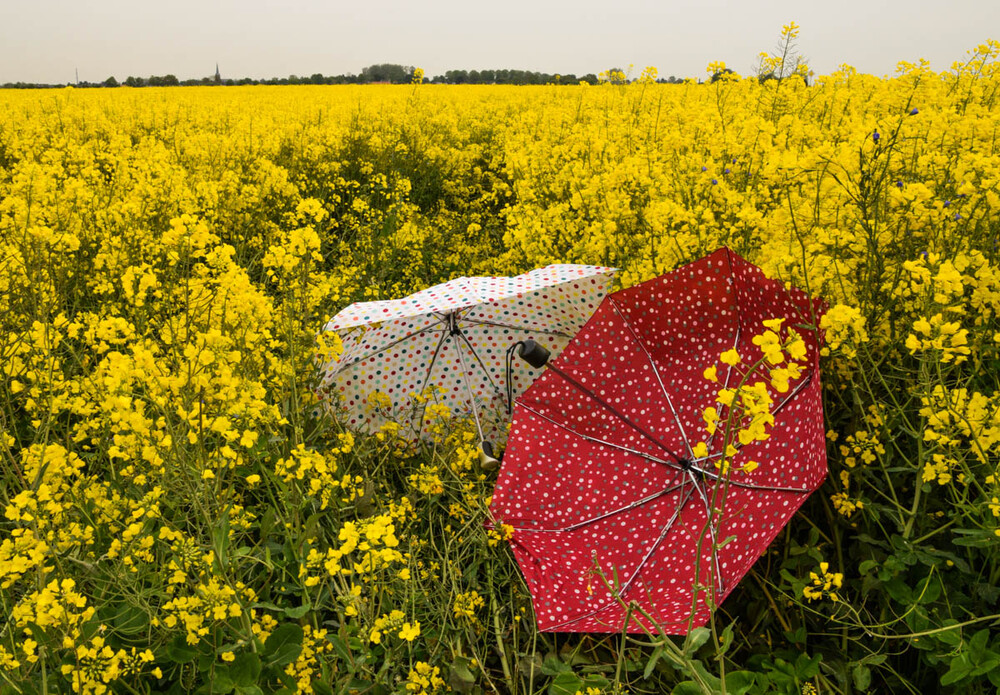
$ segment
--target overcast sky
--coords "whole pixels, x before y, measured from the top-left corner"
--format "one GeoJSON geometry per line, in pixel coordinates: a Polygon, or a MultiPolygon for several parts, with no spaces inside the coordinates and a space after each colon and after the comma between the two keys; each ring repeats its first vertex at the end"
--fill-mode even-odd
{"type": "Polygon", "coordinates": [[[817,74],[827,74],[843,63],[876,75],[892,73],[898,61],[926,58],[940,71],[988,38],[1000,39],[1000,0],[825,0],[726,2],[719,0],[576,0],[567,3],[548,0],[355,0],[158,0],[0,0],[0,83],[13,81],[63,83],[79,78],[88,81],[172,73],[182,80],[214,74],[216,62],[224,78],[356,73],[369,64],[388,62],[423,67],[429,77],[451,69],[513,68],[576,75],[635,64],[635,74],[648,64],[658,67],[661,76],[702,77],[709,62],[721,59],[742,75],[751,72],[757,54],[775,47],[782,25],[795,20],[801,27],[799,49],[817,74]]]}

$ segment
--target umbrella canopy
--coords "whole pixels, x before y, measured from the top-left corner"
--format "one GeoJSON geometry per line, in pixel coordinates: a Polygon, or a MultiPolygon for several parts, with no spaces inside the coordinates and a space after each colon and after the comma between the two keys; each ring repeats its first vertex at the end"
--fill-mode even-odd
{"type": "MultiPolygon", "coordinates": [[[[531,592],[539,628],[546,631],[617,632],[627,616],[623,603],[637,602],[667,634],[682,634],[708,620],[712,604],[720,604],[827,473],[816,332],[800,328],[800,339],[788,331],[791,324],[817,325],[823,305],[795,288],[789,289],[726,248],[659,278],[609,295],[577,337],[517,401],[511,435],[490,509],[497,524],[503,524],[531,592]],[[802,367],[798,379],[776,371],[774,380],[754,376],[789,368],[792,355],[802,367]],[[728,397],[721,391],[735,392],[733,425],[727,433],[728,397]],[[613,587],[609,590],[595,573],[597,569],[613,587]]],[[[641,627],[637,617],[626,628],[638,632],[641,627]]]]}
{"type": "Polygon", "coordinates": [[[539,372],[523,363],[510,363],[510,349],[521,340],[540,340],[557,354],[591,316],[609,290],[615,269],[595,266],[557,264],[514,277],[462,277],[397,300],[354,303],[337,314],[324,329],[339,334],[344,348],[338,359],[324,366],[322,393],[331,407],[343,408],[346,422],[357,430],[375,432],[389,421],[399,423],[401,437],[411,440],[430,437],[438,423],[442,405],[452,414],[474,414],[482,440],[505,439],[510,400],[527,388],[539,372]]]}

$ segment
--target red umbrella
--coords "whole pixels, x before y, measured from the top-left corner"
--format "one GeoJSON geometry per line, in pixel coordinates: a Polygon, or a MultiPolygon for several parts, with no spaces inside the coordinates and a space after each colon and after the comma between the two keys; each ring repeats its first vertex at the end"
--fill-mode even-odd
{"type": "MultiPolygon", "coordinates": [[[[722,602],[827,473],[816,332],[800,326],[817,326],[824,306],[801,291],[765,277],[760,269],[724,248],[700,260],[642,284],[608,295],[591,319],[538,380],[517,401],[510,438],[490,510],[497,524],[503,524],[531,592],[539,628],[547,631],[620,632],[628,603],[637,602],[667,634],[681,634],[707,621],[712,606],[722,602]],[[794,359],[801,367],[798,379],[770,369],[787,369],[794,359]],[[728,409],[723,391],[736,392],[735,405],[728,409]],[[733,409],[733,424],[728,434],[724,424],[733,409]],[[722,455],[726,437],[731,437],[729,456],[722,455]]],[[[640,626],[636,617],[628,631],[641,631],[640,626]]]]}

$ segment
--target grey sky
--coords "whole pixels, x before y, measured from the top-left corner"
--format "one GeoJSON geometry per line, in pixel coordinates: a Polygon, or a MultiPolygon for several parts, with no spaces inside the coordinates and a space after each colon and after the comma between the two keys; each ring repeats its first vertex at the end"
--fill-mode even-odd
{"type": "Polygon", "coordinates": [[[0,83],[14,81],[63,83],[73,80],[76,68],[82,81],[173,73],[181,79],[211,75],[217,62],[224,78],[357,73],[368,64],[387,62],[423,67],[429,76],[451,69],[515,68],[580,75],[634,64],[636,73],[649,64],[657,67],[662,75],[703,77],[708,62],[721,59],[742,75],[750,72],[758,52],[774,48],[782,25],[795,20],[801,27],[799,48],[817,74],[830,73],[842,62],[876,75],[892,73],[898,60],[928,59],[940,71],[988,38],[1000,39],[1000,4],[997,0],[905,1],[854,0],[725,2],[721,0],[642,0],[553,2],[544,0],[479,1],[475,0],[377,0],[350,2],[339,0],[177,0],[152,3],[145,0],[0,0],[0,83]]]}

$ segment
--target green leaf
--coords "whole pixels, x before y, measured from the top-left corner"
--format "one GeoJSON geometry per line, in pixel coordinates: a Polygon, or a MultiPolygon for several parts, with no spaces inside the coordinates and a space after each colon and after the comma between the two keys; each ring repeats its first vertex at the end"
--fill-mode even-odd
{"type": "Polygon", "coordinates": [[[805,644],[808,633],[804,625],[794,630],[783,632],[786,639],[794,644],[805,644]]]}
{"type": "Polygon", "coordinates": [[[237,686],[242,687],[248,686],[257,682],[261,671],[261,663],[259,655],[251,652],[239,654],[230,666],[230,673],[237,686]]]}
{"type": "Polygon", "coordinates": [[[449,684],[452,689],[461,693],[469,693],[475,684],[476,678],[470,669],[471,661],[468,657],[463,657],[459,656],[452,663],[449,670],[449,684]]]}
{"type": "Polygon", "coordinates": [[[917,583],[914,593],[921,604],[927,604],[933,602],[940,596],[942,589],[940,579],[936,577],[926,577],[917,583]]]}
{"type": "Polygon", "coordinates": [[[941,678],[941,685],[952,685],[966,678],[971,671],[971,667],[963,654],[963,655],[952,660],[949,671],[944,674],[941,678]]]}
{"type": "MultiPolygon", "coordinates": [[[[958,646],[961,642],[961,628],[957,627],[934,633],[935,638],[942,643],[949,646],[958,646]]],[[[948,619],[943,622],[943,627],[957,626],[957,621],[953,619],[948,619]]]]}
{"type": "Polygon", "coordinates": [[[301,651],[304,632],[301,626],[293,623],[288,623],[280,626],[271,633],[264,645],[264,655],[268,660],[268,664],[276,666],[284,666],[295,660],[301,651]]]}
{"type": "Polygon", "coordinates": [[[223,695],[230,692],[237,686],[228,673],[223,669],[217,669],[211,679],[211,692],[216,694],[223,695]]]}
{"type": "Polygon", "coordinates": [[[671,695],[703,695],[702,691],[694,681],[684,681],[677,684],[671,692],[671,695]]]}
{"type": "Polygon", "coordinates": [[[542,662],[541,671],[544,675],[552,676],[556,676],[563,673],[571,673],[572,669],[569,665],[560,660],[556,657],[548,657],[542,662]]]}
{"type": "Polygon", "coordinates": [[[958,546],[973,547],[989,547],[995,545],[996,537],[992,531],[980,530],[955,529],[953,532],[957,535],[952,540],[953,544],[958,546]]]}
{"type": "Polygon", "coordinates": [[[730,695],[744,695],[755,685],[755,674],[748,671],[734,671],[726,674],[725,681],[727,693],[730,695]]]}
{"type": "Polygon", "coordinates": [[[1000,599],[1000,588],[991,584],[978,582],[972,585],[972,595],[984,601],[992,606],[1000,599]]]}
{"type": "Polygon", "coordinates": [[[577,692],[584,689],[584,681],[574,673],[570,672],[564,672],[558,674],[551,683],[548,690],[549,695],[576,695],[577,692]]]}
{"type": "Polygon", "coordinates": [[[859,574],[864,575],[868,573],[871,569],[875,569],[879,567],[879,563],[874,560],[865,560],[860,563],[859,568],[859,574]]]}
{"type": "Polygon", "coordinates": [[[311,605],[307,602],[301,606],[294,608],[286,608],[284,611],[285,615],[290,618],[296,620],[300,619],[308,613],[311,609],[311,605]]]}
{"type": "Polygon", "coordinates": [[[993,655],[981,661],[976,660],[975,667],[970,674],[973,676],[980,676],[997,670],[997,666],[1000,665],[1000,657],[993,655]]]}
{"type": "Polygon", "coordinates": [[[212,532],[214,547],[217,551],[218,556],[215,558],[217,563],[221,567],[225,567],[228,563],[228,550],[230,543],[230,517],[224,514],[219,520],[212,532]]]}
{"type": "Polygon", "coordinates": [[[855,688],[861,691],[865,691],[870,687],[872,679],[871,670],[863,664],[857,663],[852,670],[852,676],[855,688]]]}
{"type": "Polygon", "coordinates": [[[973,660],[978,660],[977,657],[981,655],[982,651],[985,649],[989,639],[989,629],[981,629],[973,635],[969,642],[969,648],[972,653],[973,660]]]}
{"type": "Polygon", "coordinates": [[[643,678],[648,679],[652,673],[657,663],[663,654],[664,648],[661,644],[654,649],[654,650],[644,669],[643,678]]]}
{"type": "Polygon", "coordinates": [[[168,644],[166,649],[167,657],[175,663],[182,664],[190,662],[198,656],[198,650],[193,646],[189,645],[183,635],[178,635],[168,644]]]}
{"type": "Polygon", "coordinates": [[[733,631],[731,623],[724,628],[720,637],[721,648],[718,651],[718,656],[720,656],[728,651],[732,645],[733,641],[733,631]]]}
{"type": "Polygon", "coordinates": [[[327,633],[327,639],[333,646],[334,650],[340,659],[349,664],[353,662],[353,659],[350,651],[346,643],[340,637],[327,633]]]}
{"type": "Polygon", "coordinates": [[[532,683],[535,683],[541,676],[545,675],[542,670],[543,666],[542,655],[534,651],[531,655],[525,654],[520,657],[518,661],[518,669],[523,674],[526,679],[530,678],[532,683]]]}
{"type": "Polygon", "coordinates": [[[610,685],[610,681],[603,676],[596,674],[590,674],[584,680],[584,687],[588,689],[592,688],[604,692],[610,685]]]}
{"type": "Polygon", "coordinates": [[[285,610],[272,603],[262,602],[257,602],[252,605],[253,608],[257,608],[269,610],[277,612],[281,612],[285,610]]]}
{"type": "Polygon", "coordinates": [[[134,633],[145,629],[149,624],[149,616],[145,611],[137,607],[131,606],[125,606],[114,616],[115,630],[121,633],[134,633]]]}
{"type": "Polygon", "coordinates": [[[804,653],[798,656],[795,662],[795,675],[804,681],[812,680],[819,672],[819,665],[822,660],[822,655],[818,653],[815,657],[810,657],[804,653]]]}
{"type": "Polygon", "coordinates": [[[884,587],[892,599],[903,605],[911,606],[914,602],[912,590],[898,577],[884,583],[884,587]]]}
{"type": "Polygon", "coordinates": [[[688,634],[684,644],[683,650],[686,654],[691,655],[707,642],[711,635],[711,631],[706,627],[697,627],[688,634]]]}

